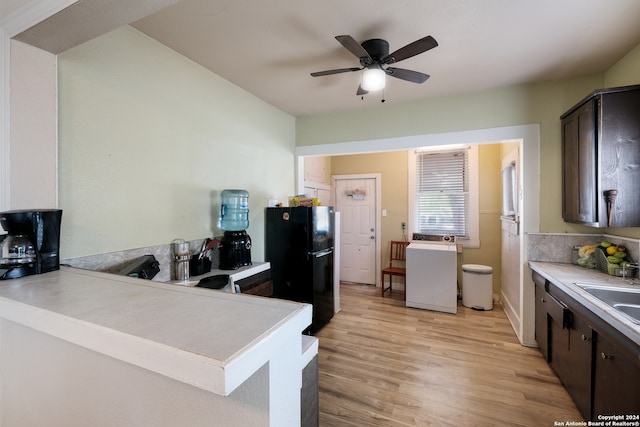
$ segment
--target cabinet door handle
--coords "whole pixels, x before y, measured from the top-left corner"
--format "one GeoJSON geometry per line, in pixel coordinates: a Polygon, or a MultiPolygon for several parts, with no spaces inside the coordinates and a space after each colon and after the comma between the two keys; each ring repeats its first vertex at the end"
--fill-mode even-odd
{"type": "Polygon", "coordinates": [[[605,360],[610,359],[608,360],[614,359],[614,357],[613,355],[602,352],[601,355],[602,359],[605,360]]]}
{"type": "Polygon", "coordinates": [[[581,337],[583,341],[590,341],[591,339],[592,338],[587,336],[583,334],[582,333],[581,337]]]}
{"type": "Polygon", "coordinates": [[[603,192],[605,200],[606,205],[607,219],[607,226],[612,228],[613,224],[613,219],[615,207],[615,203],[618,193],[617,189],[612,189],[603,192]]]}
{"type": "Polygon", "coordinates": [[[539,300],[543,303],[544,303],[547,301],[543,298],[542,298],[539,300]]]}

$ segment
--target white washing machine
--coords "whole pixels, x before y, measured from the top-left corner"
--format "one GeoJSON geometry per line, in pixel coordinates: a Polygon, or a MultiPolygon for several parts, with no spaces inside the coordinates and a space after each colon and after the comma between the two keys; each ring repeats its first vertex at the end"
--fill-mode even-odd
{"type": "Polygon", "coordinates": [[[406,249],[406,306],[455,314],[457,310],[457,250],[454,236],[413,234],[413,239],[406,249]]]}

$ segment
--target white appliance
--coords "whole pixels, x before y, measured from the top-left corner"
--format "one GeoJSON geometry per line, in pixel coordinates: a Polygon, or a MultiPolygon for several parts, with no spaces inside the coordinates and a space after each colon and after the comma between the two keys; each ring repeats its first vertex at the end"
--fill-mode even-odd
{"type": "Polygon", "coordinates": [[[415,233],[406,250],[406,306],[455,314],[457,310],[457,250],[454,236],[442,235],[428,235],[415,233]]]}

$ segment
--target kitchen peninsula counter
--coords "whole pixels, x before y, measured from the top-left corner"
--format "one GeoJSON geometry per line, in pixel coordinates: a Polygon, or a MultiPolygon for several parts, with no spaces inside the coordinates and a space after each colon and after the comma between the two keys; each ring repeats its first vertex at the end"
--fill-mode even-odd
{"type": "MultiPolygon", "coordinates": [[[[2,362],[13,362],[7,355],[15,343],[11,340],[10,326],[15,324],[78,346],[191,386],[216,396],[216,414],[225,413],[226,402],[239,400],[250,409],[253,400],[257,401],[253,421],[258,425],[295,425],[299,423],[300,407],[295,404],[300,395],[302,364],[311,356],[302,354],[303,340],[302,331],[311,323],[312,309],[310,305],[272,299],[214,291],[207,289],[184,287],[67,267],[62,267],[59,271],[0,282],[0,329],[2,362]],[[269,372],[249,381],[254,374],[265,369],[269,372]],[[241,386],[246,382],[253,384],[249,388],[241,386]]],[[[12,394],[10,373],[5,369],[0,371],[4,404],[12,394]]],[[[307,351],[317,353],[317,343],[307,351]]],[[[6,409],[0,415],[6,416],[6,409]]]]}

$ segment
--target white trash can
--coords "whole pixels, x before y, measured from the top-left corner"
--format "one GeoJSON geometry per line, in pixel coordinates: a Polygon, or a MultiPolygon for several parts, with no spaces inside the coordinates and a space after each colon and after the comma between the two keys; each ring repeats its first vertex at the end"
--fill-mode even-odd
{"type": "Polygon", "coordinates": [[[478,310],[493,310],[493,296],[492,292],[493,284],[493,280],[492,267],[483,265],[473,264],[464,264],[462,267],[462,304],[466,307],[478,310]]]}

